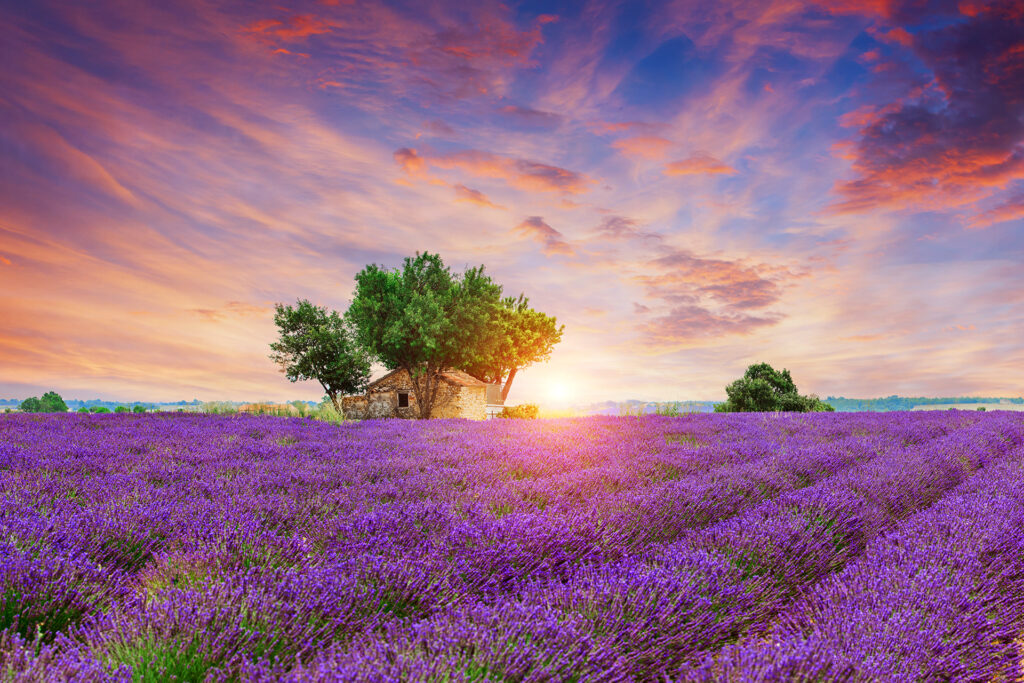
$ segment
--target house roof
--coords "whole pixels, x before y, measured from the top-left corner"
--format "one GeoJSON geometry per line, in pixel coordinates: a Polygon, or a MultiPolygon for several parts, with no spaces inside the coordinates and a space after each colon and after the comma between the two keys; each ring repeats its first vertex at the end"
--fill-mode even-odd
{"type": "Polygon", "coordinates": [[[460,386],[486,386],[488,384],[460,370],[448,370],[441,373],[441,378],[452,384],[460,386]]]}
{"type": "MultiPolygon", "coordinates": [[[[471,386],[488,386],[486,383],[460,370],[451,369],[440,373],[441,379],[453,385],[470,387],[471,386]]],[[[369,384],[368,389],[375,386],[398,373],[404,372],[404,370],[399,368],[388,373],[369,384]]]]}

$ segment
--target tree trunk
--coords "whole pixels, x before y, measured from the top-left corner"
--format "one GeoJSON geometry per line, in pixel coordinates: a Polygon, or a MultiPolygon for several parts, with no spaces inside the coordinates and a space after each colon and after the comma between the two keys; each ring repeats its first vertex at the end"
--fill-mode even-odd
{"type": "Polygon", "coordinates": [[[517,368],[513,367],[510,371],[507,379],[503,386],[501,395],[503,404],[506,400],[513,380],[517,372],[517,368]]]}
{"type": "Polygon", "coordinates": [[[344,413],[341,403],[336,392],[329,392],[328,395],[335,409],[339,414],[343,415],[344,413]]]}
{"type": "Polygon", "coordinates": [[[414,376],[411,370],[408,370],[416,397],[419,411],[419,419],[429,419],[432,409],[432,395],[431,388],[433,381],[433,372],[428,365],[419,377],[414,376]]]}

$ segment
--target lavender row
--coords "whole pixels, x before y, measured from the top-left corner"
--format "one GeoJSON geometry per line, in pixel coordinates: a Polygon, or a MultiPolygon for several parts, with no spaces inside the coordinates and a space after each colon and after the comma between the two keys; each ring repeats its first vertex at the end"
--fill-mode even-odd
{"type": "Polygon", "coordinates": [[[890,527],[901,517],[926,507],[978,469],[1006,457],[1011,447],[1023,439],[1019,423],[1013,422],[946,437],[927,449],[915,446],[826,481],[828,485],[790,495],[666,548],[649,558],[632,557],[579,570],[567,581],[537,580],[517,598],[501,605],[499,613],[533,616],[509,623],[498,650],[477,647],[476,636],[493,613],[454,608],[408,626],[391,624],[385,636],[376,635],[358,646],[325,655],[311,665],[323,677],[328,671],[339,679],[372,680],[432,679],[443,671],[479,670],[501,678],[544,680],[553,675],[607,678],[658,677],[765,623],[807,585],[831,573],[861,552],[869,540],[890,527]],[[898,489],[879,485],[885,473],[894,473],[905,466],[917,475],[903,478],[898,489]],[[561,655],[569,650],[575,653],[571,667],[561,655]]]}
{"type": "Polygon", "coordinates": [[[728,649],[717,661],[710,661],[693,674],[705,680],[767,681],[772,680],[1014,680],[1024,675],[1018,641],[1024,630],[1024,462],[1024,451],[1018,451],[1016,460],[966,483],[955,493],[871,545],[864,557],[812,590],[786,613],[768,642],[754,642],[728,649]]]}

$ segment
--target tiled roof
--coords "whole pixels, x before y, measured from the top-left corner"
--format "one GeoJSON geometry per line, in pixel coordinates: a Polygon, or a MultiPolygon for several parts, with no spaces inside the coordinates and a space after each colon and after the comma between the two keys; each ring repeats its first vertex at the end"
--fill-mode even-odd
{"type": "MultiPolygon", "coordinates": [[[[462,371],[453,369],[440,373],[440,378],[453,385],[460,386],[486,386],[486,383],[481,381],[462,371]]],[[[400,369],[396,369],[370,383],[369,386],[371,388],[396,374],[404,371],[400,369]]]]}
{"type": "Polygon", "coordinates": [[[462,386],[486,386],[486,383],[460,370],[449,370],[441,373],[441,378],[452,384],[462,386]]]}

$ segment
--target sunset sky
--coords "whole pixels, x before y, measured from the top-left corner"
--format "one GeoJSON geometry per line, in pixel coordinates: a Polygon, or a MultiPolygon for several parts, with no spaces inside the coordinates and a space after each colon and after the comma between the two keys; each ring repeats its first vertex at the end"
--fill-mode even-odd
{"type": "Polygon", "coordinates": [[[357,271],[370,262],[394,266],[417,251],[437,252],[457,270],[480,263],[506,288],[566,325],[550,363],[520,373],[509,401],[721,399],[724,385],[759,360],[790,369],[801,391],[829,395],[1020,396],[1024,385],[1024,2],[820,0],[550,3],[329,1],[302,3],[105,0],[83,3],[40,1],[0,3],[0,397],[21,398],[54,388],[66,397],[128,400],[320,398],[316,383],[290,385],[268,358],[274,302],[304,298],[343,311],[357,271]]]}

